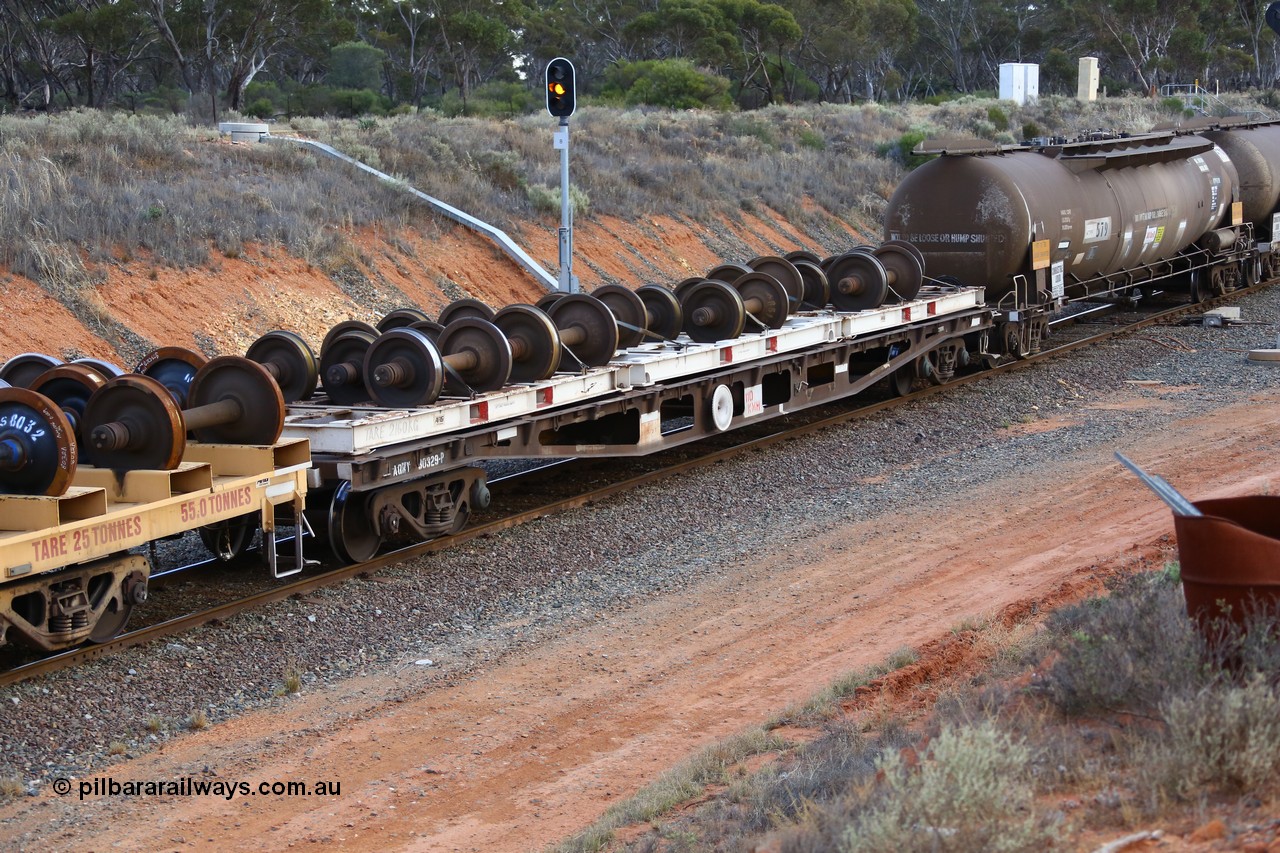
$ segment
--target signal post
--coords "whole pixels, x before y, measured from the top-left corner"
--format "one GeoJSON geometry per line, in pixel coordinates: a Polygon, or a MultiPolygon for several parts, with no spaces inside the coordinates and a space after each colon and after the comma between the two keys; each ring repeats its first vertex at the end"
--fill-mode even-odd
{"type": "Polygon", "coordinates": [[[559,118],[559,128],[553,137],[554,148],[561,152],[561,226],[559,230],[559,289],[564,292],[574,293],[579,291],[578,281],[572,272],[572,211],[569,186],[569,118],[576,109],[575,68],[567,58],[557,57],[548,64],[546,72],[547,108],[550,115],[559,118]]]}

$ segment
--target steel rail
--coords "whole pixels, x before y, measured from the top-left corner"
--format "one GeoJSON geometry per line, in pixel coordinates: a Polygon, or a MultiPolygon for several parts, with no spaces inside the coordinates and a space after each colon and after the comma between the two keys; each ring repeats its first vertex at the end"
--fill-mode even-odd
{"type": "MultiPolygon", "coordinates": [[[[528,522],[593,503],[649,483],[676,476],[747,453],[890,409],[909,401],[921,399],[995,375],[1036,366],[1047,359],[1123,335],[1262,290],[1272,283],[1267,282],[1201,303],[1178,306],[1035,354],[1029,357],[957,377],[942,384],[930,386],[907,395],[866,404],[713,451],[535,508],[471,527],[460,532],[395,550],[361,563],[346,566],[258,593],[240,600],[122,634],[107,643],[68,650],[0,673],[0,687],[103,657],[122,650],[233,616],[241,611],[304,594],[358,575],[371,573],[420,556],[440,552],[477,538],[508,530],[528,522]]],[[[698,448],[696,443],[683,449],[698,448]]]]}

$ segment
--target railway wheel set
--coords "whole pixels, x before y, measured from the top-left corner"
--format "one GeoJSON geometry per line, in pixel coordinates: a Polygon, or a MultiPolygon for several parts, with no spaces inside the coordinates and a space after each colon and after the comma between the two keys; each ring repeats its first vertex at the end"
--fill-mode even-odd
{"type": "Polygon", "coordinates": [[[29,353],[10,359],[0,371],[5,386],[0,388],[0,494],[57,496],[64,493],[80,463],[115,471],[174,470],[182,460],[189,433],[204,443],[270,445],[279,440],[285,419],[285,403],[279,386],[265,367],[250,359],[231,356],[209,359],[192,351],[167,346],[144,357],[136,372],[128,373],[113,365],[96,366],[86,360],[62,364],[52,357],[29,353]],[[27,367],[42,362],[46,369],[34,374],[27,367]]]}
{"type": "Polygon", "coordinates": [[[695,342],[725,341],[748,332],[781,328],[788,316],[806,310],[859,311],[915,297],[924,281],[923,257],[908,244],[893,241],[822,259],[805,251],[716,266],[704,277],[687,278],[674,287],[605,285],[588,294],[549,293],[535,305],[511,305],[496,311],[479,300],[461,299],[445,307],[435,322],[417,308],[396,309],[373,325],[355,320],[339,323],[325,334],[318,356],[301,336],[285,330],[269,331],[250,346],[243,357],[209,358],[181,347],[160,347],[142,358],[131,373],[101,359],[78,359],[69,363],[39,352],[10,357],[0,369],[0,494],[59,495],[72,480],[77,463],[116,470],[171,469],[180,462],[188,433],[202,442],[267,445],[280,438],[287,404],[310,400],[320,387],[330,404],[407,408],[433,405],[441,396],[467,396],[548,379],[558,372],[606,365],[617,351],[652,341],[676,340],[682,332],[695,342]]]}
{"type": "MultiPolygon", "coordinates": [[[[473,452],[465,425],[489,430],[480,456],[500,455],[514,428],[489,423],[486,400],[518,396],[522,387],[539,389],[528,411],[628,388],[628,353],[657,353],[670,362],[710,344],[716,364],[724,364],[736,341],[780,332],[792,317],[835,319],[915,299],[925,282],[922,256],[907,244],[893,242],[822,258],[806,251],[723,264],[673,287],[604,285],[589,293],[549,293],[535,305],[517,304],[496,309],[472,298],[448,304],[434,320],[417,308],[397,308],[373,324],[349,319],[330,328],[316,350],[294,331],[274,330],[260,337],[240,356],[208,357],[185,348],[168,346],[151,351],[130,370],[98,359],[61,360],[41,353],[22,353],[0,364],[0,500],[7,496],[69,500],[73,482],[125,481],[131,472],[184,472],[192,447],[240,446],[268,448],[290,439],[288,423],[321,412],[331,421],[347,410],[452,411],[472,404],[470,416],[385,454],[375,448],[326,455],[305,430],[309,454],[307,475],[289,494],[305,493],[308,524],[344,561],[359,562],[372,556],[396,533],[425,539],[461,528],[473,510],[489,504],[484,471],[462,460],[473,452]],[[382,482],[354,472],[372,456],[382,482]]],[[[59,602],[51,579],[40,603],[0,612],[0,632],[23,617],[43,647],[56,648],[58,636],[103,638],[120,630],[131,606],[144,598],[147,571],[134,557],[129,572],[114,571],[104,583],[118,588],[111,605],[95,615],[59,602]],[[64,619],[61,608],[79,614],[64,619]]],[[[209,517],[183,506],[184,530],[198,530],[208,550],[225,559],[245,552],[270,505],[255,494],[239,514],[209,517]]],[[[742,395],[753,393],[741,383],[706,389],[708,428],[718,432],[743,411],[742,395]]],[[[554,419],[540,434],[555,436],[560,427],[591,420],[603,409],[595,404],[554,419]]],[[[700,386],[680,404],[702,399],[700,386]]],[[[825,330],[820,340],[830,343],[838,334],[825,330]]]]}

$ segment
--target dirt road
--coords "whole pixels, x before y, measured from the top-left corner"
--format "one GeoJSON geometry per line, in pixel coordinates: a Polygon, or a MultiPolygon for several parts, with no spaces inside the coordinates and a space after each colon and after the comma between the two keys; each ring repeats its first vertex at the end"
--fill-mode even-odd
{"type": "MultiPolygon", "coordinates": [[[[1013,471],[975,493],[922,498],[919,506],[902,507],[890,524],[850,522],[822,542],[811,542],[726,572],[689,595],[657,598],[509,658],[469,680],[442,688],[428,688],[420,666],[305,694],[278,707],[180,738],[154,753],[100,771],[116,780],[168,780],[183,777],[231,782],[334,781],[342,785],[338,797],[91,797],[83,802],[45,790],[34,802],[10,803],[0,817],[19,817],[9,829],[34,833],[46,849],[284,849],[338,843],[346,850],[521,851],[540,848],[588,825],[611,804],[634,792],[702,746],[765,719],[844,674],[1018,601],[1052,599],[1063,582],[1087,579],[1102,567],[1172,550],[1170,513],[1099,449],[1061,461],[1047,460],[1033,472],[1013,471]]],[[[1196,498],[1272,490],[1280,477],[1273,418],[1275,399],[1269,396],[1165,431],[1123,448],[1141,464],[1159,472],[1177,464],[1181,487],[1196,498]]]]}

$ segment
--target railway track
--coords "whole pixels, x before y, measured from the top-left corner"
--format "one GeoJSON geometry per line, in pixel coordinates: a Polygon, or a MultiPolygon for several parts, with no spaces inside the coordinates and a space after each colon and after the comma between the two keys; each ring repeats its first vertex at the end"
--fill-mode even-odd
{"type": "MultiPolygon", "coordinates": [[[[651,459],[659,463],[655,468],[468,527],[460,532],[385,553],[370,560],[330,569],[232,601],[125,633],[108,642],[74,649],[14,667],[0,673],[0,687],[114,654],[125,649],[178,634],[198,626],[227,619],[242,611],[296,596],[423,555],[445,551],[465,542],[507,530],[534,520],[599,501],[641,485],[692,471],[736,456],[880,412],[907,401],[923,399],[957,386],[1036,365],[1057,356],[1226,303],[1272,285],[1267,282],[1204,302],[1168,307],[1131,321],[1094,331],[1026,358],[1012,361],[899,396],[851,408],[834,404],[725,435],[720,441],[733,441],[723,447],[710,440],[664,452],[651,459]]],[[[524,482],[516,476],[492,481],[500,496],[506,483],[524,482]]],[[[535,477],[557,466],[544,466],[529,473],[535,477]]]]}

